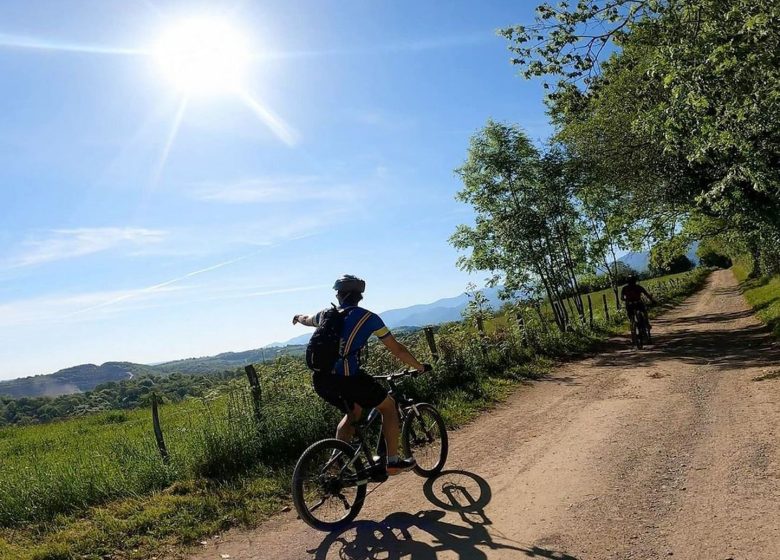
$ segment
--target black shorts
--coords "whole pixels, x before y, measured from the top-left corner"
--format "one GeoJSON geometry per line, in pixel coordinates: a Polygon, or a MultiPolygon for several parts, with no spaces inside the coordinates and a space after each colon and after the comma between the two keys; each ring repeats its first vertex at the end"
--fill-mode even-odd
{"type": "Polygon", "coordinates": [[[645,304],[642,300],[638,302],[626,302],[626,310],[629,317],[633,318],[637,311],[642,310],[647,316],[647,309],[645,304]]]}
{"type": "Polygon", "coordinates": [[[371,409],[383,402],[389,392],[374,378],[367,374],[361,372],[353,376],[341,376],[330,373],[313,373],[313,384],[315,392],[323,399],[343,412],[346,412],[345,399],[349,404],[350,410],[355,403],[365,409],[371,409]]]}

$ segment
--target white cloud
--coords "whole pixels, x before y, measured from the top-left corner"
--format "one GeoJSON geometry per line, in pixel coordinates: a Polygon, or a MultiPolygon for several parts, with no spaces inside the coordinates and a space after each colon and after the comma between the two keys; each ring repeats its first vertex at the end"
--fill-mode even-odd
{"type": "Polygon", "coordinates": [[[160,242],[167,235],[166,231],[142,228],[122,227],[106,227],[102,228],[53,229],[44,235],[26,240],[15,254],[2,261],[1,268],[20,268],[55,261],[80,257],[105,251],[122,246],[139,247],[160,242]]]}
{"type": "MultiPolygon", "coordinates": [[[[108,301],[126,299],[138,294],[139,290],[125,290],[101,291],[75,294],[53,295],[30,298],[0,304],[0,328],[34,324],[49,324],[58,322],[71,315],[78,310],[101,305],[108,301]]],[[[168,291],[176,290],[176,287],[167,287],[168,291]]]]}

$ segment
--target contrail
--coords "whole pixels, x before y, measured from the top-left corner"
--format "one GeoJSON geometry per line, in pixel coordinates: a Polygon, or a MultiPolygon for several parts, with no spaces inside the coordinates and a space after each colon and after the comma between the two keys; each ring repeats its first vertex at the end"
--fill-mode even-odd
{"type": "Polygon", "coordinates": [[[198,270],[191,272],[179,277],[157,284],[133,291],[129,293],[95,305],[64,315],[63,318],[67,318],[111,305],[149,293],[182,281],[189,278],[233,264],[247,259],[259,253],[259,250],[250,254],[226,261],[198,270]]]}

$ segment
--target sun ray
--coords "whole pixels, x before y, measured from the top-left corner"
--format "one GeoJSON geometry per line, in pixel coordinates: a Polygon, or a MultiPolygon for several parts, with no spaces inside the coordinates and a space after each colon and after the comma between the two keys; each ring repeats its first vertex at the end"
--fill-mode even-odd
{"type": "Polygon", "coordinates": [[[152,55],[151,51],[142,49],[121,47],[105,46],[53,41],[54,40],[0,33],[0,48],[4,48],[40,50],[105,55],[118,55],[141,56],[152,55]]]}
{"type": "Polygon", "coordinates": [[[182,97],[174,118],[164,146],[159,159],[153,173],[150,187],[152,191],[157,187],[170,154],[171,150],[179,131],[189,100],[187,96],[182,97]]]}
{"type": "Polygon", "coordinates": [[[299,140],[299,135],[296,130],[289,125],[281,118],[254,98],[246,90],[239,90],[237,93],[238,97],[242,100],[279,139],[290,147],[295,146],[299,140]]]}

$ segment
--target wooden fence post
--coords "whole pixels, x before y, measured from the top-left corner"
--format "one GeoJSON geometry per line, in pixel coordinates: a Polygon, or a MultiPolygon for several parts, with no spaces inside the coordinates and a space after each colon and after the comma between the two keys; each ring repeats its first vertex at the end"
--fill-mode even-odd
{"type": "Polygon", "coordinates": [[[438,361],[439,357],[437,348],[434,336],[433,327],[427,325],[424,329],[425,336],[433,359],[434,361],[438,361]]]}
{"type": "Polygon", "coordinates": [[[487,349],[485,337],[484,324],[483,319],[481,315],[476,315],[476,325],[479,333],[478,335],[480,339],[480,345],[483,357],[487,357],[487,349]]]}
{"type": "Polygon", "coordinates": [[[170,459],[168,451],[164,441],[159,418],[158,405],[158,399],[156,393],[153,392],[151,396],[152,400],[152,414],[154,434],[160,454],[164,464],[168,464],[170,459]]]}
{"type": "Polygon", "coordinates": [[[516,315],[517,324],[520,330],[521,338],[521,344],[524,346],[528,346],[528,339],[525,321],[523,313],[519,311],[516,315]]]}
{"type": "Polygon", "coordinates": [[[568,312],[565,306],[562,301],[560,304],[560,309],[562,310],[562,314],[564,322],[564,331],[568,331],[571,330],[572,323],[568,312]]]}
{"type": "Polygon", "coordinates": [[[564,305],[560,302],[553,302],[554,308],[555,306],[556,313],[559,318],[561,322],[562,331],[565,332],[568,330],[569,324],[569,317],[564,305]]]}
{"type": "Polygon", "coordinates": [[[250,385],[250,389],[255,415],[258,420],[262,419],[261,402],[261,388],[258,375],[252,363],[244,367],[250,385]]]}
{"type": "Polygon", "coordinates": [[[548,333],[548,329],[546,321],[544,316],[541,310],[541,306],[537,302],[534,306],[538,315],[541,327],[545,333],[548,333]]]}
{"type": "Polygon", "coordinates": [[[587,297],[589,316],[589,325],[592,329],[594,320],[593,319],[593,311],[591,295],[587,293],[587,297]]]}
{"type": "Polygon", "coordinates": [[[610,320],[608,305],[607,301],[606,294],[602,294],[603,300],[603,306],[604,308],[606,322],[610,320]]]}

